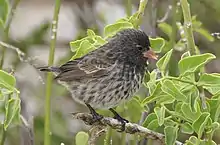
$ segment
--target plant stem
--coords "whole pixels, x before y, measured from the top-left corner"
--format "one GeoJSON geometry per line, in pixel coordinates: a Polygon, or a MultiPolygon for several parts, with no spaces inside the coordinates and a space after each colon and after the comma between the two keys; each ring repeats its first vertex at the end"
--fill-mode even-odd
{"type": "MultiPolygon", "coordinates": [[[[173,49],[174,49],[176,42],[177,27],[176,25],[178,13],[177,0],[172,0],[172,12],[171,10],[172,14],[172,31],[170,41],[170,48],[173,49]]],[[[168,65],[169,70],[167,71],[169,71],[169,75],[174,76],[176,76],[178,74],[177,69],[176,70],[177,64],[179,62],[175,61],[176,59],[174,55],[174,53],[172,53],[171,59],[169,61],[169,67],[168,65]]]]}
{"type": "Polygon", "coordinates": [[[121,134],[121,143],[119,144],[123,145],[126,145],[126,133],[124,132],[122,133],[121,134]]]}
{"type": "Polygon", "coordinates": [[[177,0],[172,0],[172,30],[170,44],[171,42],[171,48],[174,48],[176,41],[177,28],[176,24],[177,18],[177,0]]]}
{"type": "Polygon", "coordinates": [[[192,23],[190,11],[189,5],[187,1],[188,0],[183,0],[179,1],[181,2],[182,9],[184,18],[184,25],[186,36],[188,48],[191,54],[191,55],[195,55],[196,53],[196,48],[193,35],[192,23]]]}
{"type": "Polygon", "coordinates": [[[2,130],[1,141],[0,145],[4,145],[5,140],[6,136],[6,130],[4,128],[4,124],[2,124],[2,130]]]}
{"type": "Polygon", "coordinates": [[[111,139],[112,135],[112,128],[110,127],[108,127],[107,131],[104,142],[104,145],[112,145],[112,137],[111,139]]]}
{"type": "Polygon", "coordinates": [[[124,0],[124,1],[126,8],[126,13],[127,17],[130,17],[132,14],[132,4],[131,0],[124,0]]]}
{"type": "MultiPolygon", "coordinates": [[[[4,27],[3,41],[7,43],[9,39],[9,31],[12,20],[16,9],[20,1],[21,0],[14,0],[12,3],[12,5],[9,13],[6,20],[4,27]]],[[[6,48],[5,46],[1,46],[2,49],[1,54],[2,54],[0,58],[0,69],[2,69],[4,62],[4,60],[6,48]]]]}
{"type": "Polygon", "coordinates": [[[137,21],[134,25],[135,28],[139,28],[142,21],[142,18],[144,14],[145,8],[147,4],[148,0],[140,0],[139,8],[137,14],[138,12],[137,17],[137,21]]]}
{"type": "MultiPolygon", "coordinates": [[[[192,23],[190,11],[189,5],[187,1],[188,0],[181,0],[181,4],[184,18],[184,26],[186,34],[187,43],[189,51],[190,51],[191,55],[195,55],[199,53],[198,52],[195,45],[192,28],[192,23]]],[[[202,108],[204,109],[208,108],[207,107],[205,100],[205,97],[204,90],[202,86],[199,86],[197,87],[199,91],[202,104],[202,108]]],[[[195,76],[196,80],[197,82],[199,78],[199,73],[201,72],[202,74],[203,70],[201,68],[200,72],[196,72],[195,76]]]]}
{"type": "MultiPolygon", "coordinates": [[[[50,124],[51,106],[51,97],[52,79],[52,73],[48,73],[47,77],[46,92],[45,110],[45,115],[44,132],[44,145],[50,145],[50,124]]],[[[55,6],[53,19],[52,23],[51,34],[50,51],[48,63],[49,66],[53,65],[54,60],[54,56],[56,43],[57,32],[58,22],[58,18],[60,7],[60,0],[56,0],[55,2],[55,6]]]]}

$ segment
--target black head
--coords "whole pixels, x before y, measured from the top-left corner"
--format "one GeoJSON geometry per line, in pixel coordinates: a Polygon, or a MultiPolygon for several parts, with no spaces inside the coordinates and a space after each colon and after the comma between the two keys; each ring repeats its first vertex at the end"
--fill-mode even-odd
{"type": "Polygon", "coordinates": [[[137,48],[143,51],[149,50],[150,48],[150,43],[149,38],[146,34],[146,33],[140,30],[136,29],[127,29],[120,31],[116,36],[120,39],[126,40],[125,41],[129,44],[131,42],[136,45],[137,48]],[[144,49],[139,48],[141,47],[144,49]]]}
{"type": "Polygon", "coordinates": [[[143,31],[135,29],[126,29],[117,33],[110,43],[115,51],[119,54],[118,59],[119,59],[123,62],[131,63],[136,65],[137,64],[142,64],[146,63],[147,59],[150,58],[156,59],[156,55],[150,49],[150,42],[148,36],[143,31]]]}

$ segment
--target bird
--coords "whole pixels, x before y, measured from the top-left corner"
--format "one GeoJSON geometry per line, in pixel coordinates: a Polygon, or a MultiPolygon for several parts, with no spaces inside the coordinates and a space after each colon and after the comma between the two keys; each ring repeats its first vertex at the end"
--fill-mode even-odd
{"type": "Polygon", "coordinates": [[[157,55],[155,53],[151,48],[149,38],[145,32],[141,30],[132,28],[129,28],[118,31],[113,37],[109,39],[107,43],[79,58],[74,59],[69,61],[62,65],[58,67],[50,66],[43,67],[39,67],[39,70],[42,71],[52,72],[55,74],[55,78],[58,82],[66,87],[72,95],[73,99],[80,103],[85,104],[89,109],[95,120],[100,120],[103,116],[97,113],[94,109],[108,109],[114,114],[114,118],[118,119],[122,124],[124,129],[126,123],[129,121],[120,116],[113,108],[119,105],[123,102],[130,100],[135,93],[139,90],[143,81],[144,75],[147,69],[147,61],[150,59],[157,59],[157,55]]]}

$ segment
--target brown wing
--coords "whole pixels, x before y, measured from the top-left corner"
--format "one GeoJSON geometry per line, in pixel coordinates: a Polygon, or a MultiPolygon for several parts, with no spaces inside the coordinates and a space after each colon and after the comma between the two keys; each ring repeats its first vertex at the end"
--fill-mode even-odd
{"type": "Polygon", "coordinates": [[[94,57],[93,55],[87,55],[85,57],[71,61],[68,62],[60,67],[60,72],[56,78],[55,79],[62,81],[68,82],[72,81],[81,82],[85,82],[93,78],[101,77],[109,74],[110,70],[114,68],[116,62],[113,62],[109,60],[106,58],[98,56],[94,57]]]}

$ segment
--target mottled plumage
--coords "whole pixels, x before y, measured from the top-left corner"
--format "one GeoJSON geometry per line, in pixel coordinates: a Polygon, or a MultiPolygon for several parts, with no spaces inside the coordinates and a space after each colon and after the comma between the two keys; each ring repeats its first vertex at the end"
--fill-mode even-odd
{"type": "Polygon", "coordinates": [[[149,51],[150,45],[149,38],[143,31],[134,29],[127,29],[121,31],[114,36],[109,42],[97,49],[80,58],[70,61],[59,67],[43,67],[39,69],[42,71],[50,71],[55,72],[57,81],[66,86],[71,93],[73,98],[81,103],[85,103],[90,105],[94,108],[111,108],[116,106],[122,102],[129,99],[137,92],[141,85],[144,76],[147,58],[155,58],[154,52],[149,51]]]}

